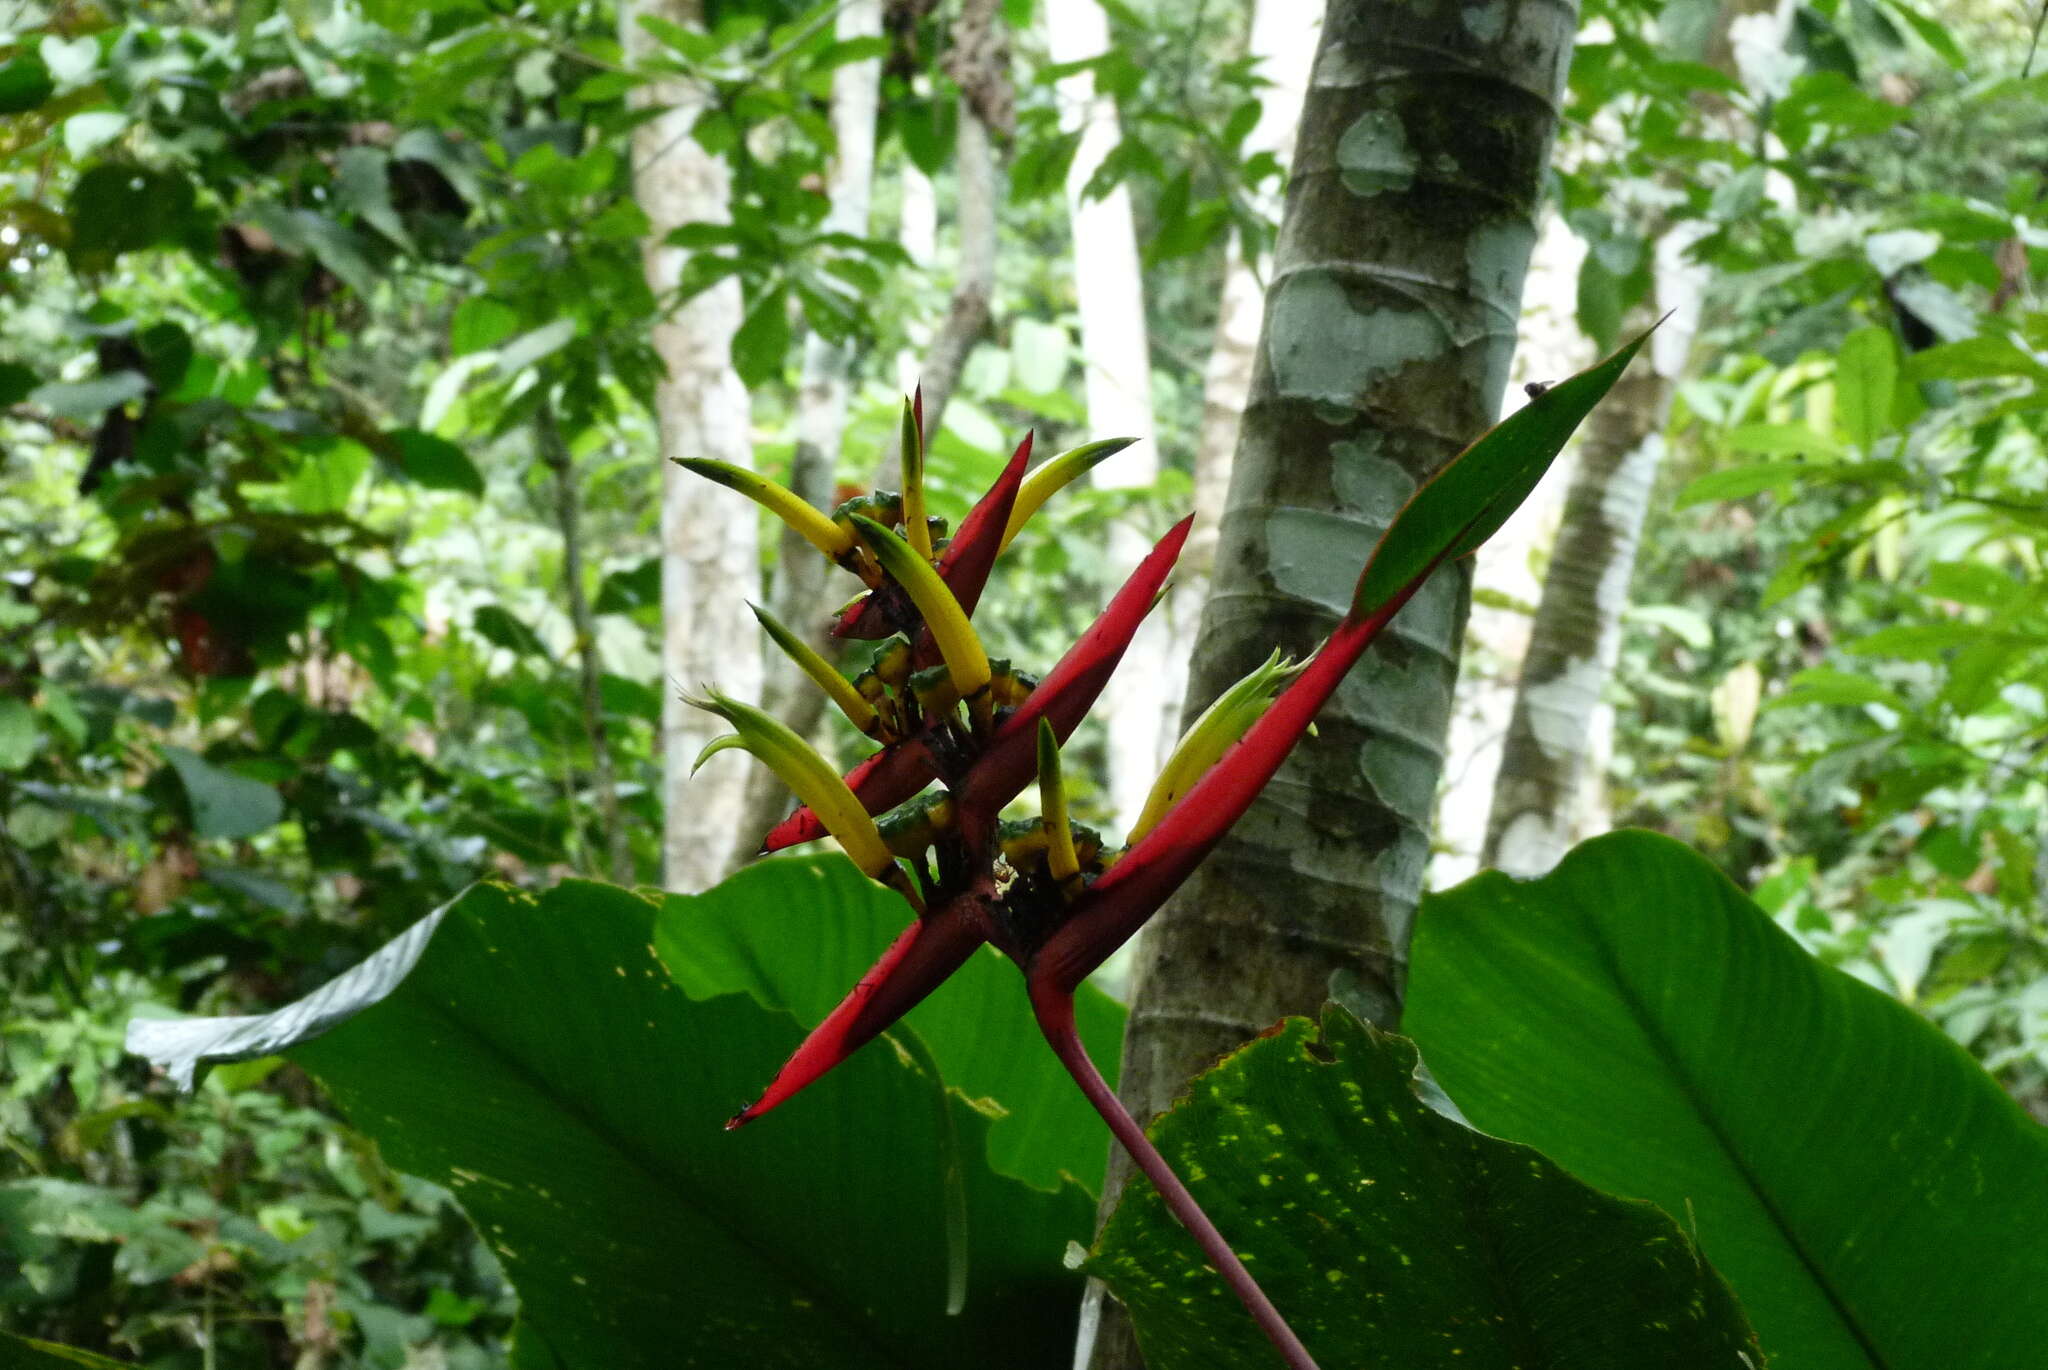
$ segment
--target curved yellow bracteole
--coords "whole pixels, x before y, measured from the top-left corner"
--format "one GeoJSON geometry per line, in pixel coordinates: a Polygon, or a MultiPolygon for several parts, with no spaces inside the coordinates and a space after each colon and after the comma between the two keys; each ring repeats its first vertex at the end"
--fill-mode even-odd
{"type": "Polygon", "coordinates": [[[749,601],[749,607],[770,637],[832,700],[858,729],[869,736],[877,736],[882,730],[882,722],[874,705],[829,662],[766,609],[749,601]]]}
{"type": "Polygon", "coordinates": [[[955,597],[928,561],[918,556],[908,543],[874,521],[856,513],[851,522],[884,571],[905,591],[921,614],[949,670],[956,690],[973,708],[973,701],[989,684],[992,674],[987,654],[955,597]]]}
{"type": "Polygon", "coordinates": [[[856,541],[853,535],[784,486],[753,471],[716,460],[696,458],[674,458],[676,464],[760,503],[827,556],[838,559],[854,548],[856,541]]]}
{"type": "Polygon", "coordinates": [[[1058,741],[1049,719],[1042,716],[1038,720],[1037,743],[1037,764],[1043,825],[1048,837],[1047,867],[1055,881],[1065,884],[1079,873],[1079,862],[1068,817],[1058,741]]]}
{"type": "Polygon", "coordinates": [[[1280,688],[1305,666],[1284,659],[1278,650],[1219,697],[1185,733],[1158,777],[1126,842],[1135,843],[1152,829],[1269,707],[1280,688]]]}
{"type": "Polygon", "coordinates": [[[1024,481],[1017,494],[998,549],[1006,549],[1030,517],[1056,492],[1103,461],[1137,442],[1138,438],[1124,437],[1100,440],[1082,445],[1060,454],[1043,464],[1024,481]]]}
{"type": "Polygon", "coordinates": [[[683,696],[689,704],[721,716],[735,728],[735,733],[712,740],[697,758],[695,767],[719,752],[737,747],[748,751],[770,768],[812,812],[860,870],[897,888],[922,912],[922,901],[892,855],[875,822],[836,771],[800,736],[764,711],[712,691],[705,697],[683,696]]]}

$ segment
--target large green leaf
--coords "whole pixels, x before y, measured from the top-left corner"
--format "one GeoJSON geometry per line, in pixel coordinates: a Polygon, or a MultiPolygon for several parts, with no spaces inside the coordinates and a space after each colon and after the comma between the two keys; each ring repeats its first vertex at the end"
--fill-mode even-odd
{"type": "Polygon", "coordinates": [[[701,1365],[879,1367],[1046,1366],[1067,1355],[1079,1282],[1060,1264],[1067,1241],[1087,1235],[1093,1208],[1077,1185],[1052,1195],[995,1174],[980,1162],[989,1118],[942,1089],[914,1037],[861,1054],[812,1091],[811,1106],[728,1135],[721,1125],[796,1045],[798,1025],[737,995],[697,1002],[678,989],[652,951],[655,904],[614,887],[574,881],[538,898],[481,886],[312,998],[265,1018],[135,1025],[130,1045],[179,1070],[195,1060],[237,1058],[282,1048],[321,1080],[353,1123],[376,1139],[393,1165],[450,1186],[503,1262],[522,1300],[521,1364],[611,1370],[701,1365]],[[964,1294],[964,1312],[948,1317],[948,1301],[964,1294]]]}
{"type": "MultiPolygon", "coordinates": [[[[777,859],[749,867],[704,895],[669,897],[657,925],[655,948],[685,990],[697,998],[744,991],[769,1007],[788,1010],[808,1027],[817,1023],[848,993],[910,918],[903,899],[864,877],[843,857],[777,859]]],[[[979,953],[904,1020],[926,1042],[947,1084],[973,1098],[991,1100],[1004,1111],[989,1132],[989,1163],[998,1171],[1050,1189],[1064,1173],[1099,1192],[1109,1144],[1107,1131],[1053,1056],[1034,1023],[1016,967],[992,950],[979,953]]],[[[1126,1011],[1105,995],[1085,985],[1076,995],[1076,1017],[1085,1046],[1114,1083],[1126,1011]]],[[[783,1107],[783,1113],[807,1108],[801,1096],[783,1107]]]]}
{"type": "MultiPolygon", "coordinates": [[[[1188,1099],[1154,1125],[1153,1138],[1322,1366],[1385,1370],[1694,1367],[1740,1370],[1758,1365],[1753,1337],[1727,1289],[1670,1219],[1652,1206],[1599,1194],[1529,1148],[1479,1134],[1422,1105],[1414,1092],[1412,1044],[1380,1034],[1333,1004],[1321,1026],[1294,1017],[1194,1081],[1188,1099]]],[[[1150,1370],[1272,1370],[1277,1356],[1148,1185],[1132,1184],[1087,1267],[1106,1280],[1130,1308],[1150,1370]]]]}
{"type": "Polygon", "coordinates": [[[2032,1122],[1956,1044],[1902,1005],[1810,957],[1698,854],[1660,836],[1625,832],[1582,845],[1545,879],[1523,883],[1492,873],[1429,899],[1419,920],[1405,1021],[1437,1077],[1477,1127],[1533,1145],[1600,1189],[1651,1200],[1685,1222],[1742,1299],[1775,1366],[1788,1370],[1960,1370],[2040,1364],[2047,1344],[2048,1132],[2032,1122]]]}
{"type": "Polygon", "coordinates": [[[1497,531],[1528,496],[1585,417],[1616,382],[1649,336],[1645,332],[1599,363],[1541,391],[1522,408],[1484,434],[1420,488],[1396,516],[1368,564],[1354,595],[1353,614],[1363,616],[1379,608],[1440,559],[1454,559],[1474,551],[1497,531]]]}

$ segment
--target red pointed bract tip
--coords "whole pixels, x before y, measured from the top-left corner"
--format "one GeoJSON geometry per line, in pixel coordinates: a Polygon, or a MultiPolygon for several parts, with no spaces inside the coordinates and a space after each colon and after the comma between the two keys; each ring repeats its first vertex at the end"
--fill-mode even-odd
{"type": "MultiPolygon", "coordinates": [[[[974,613],[1000,549],[1012,508],[1027,471],[1035,435],[1027,432],[994,484],[968,513],[937,562],[937,571],[967,615],[974,613]]],[[[830,631],[833,636],[860,639],[885,637],[892,631],[874,597],[868,594],[845,608],[830,631]]]]}
{"type": "Polygon", "coordinates": [[[1182,884],[1257,797],[1370,643],[1428,578],[1442,558],[1366,619],[1343,619],[1305,668],[1246,733],[1141,840],[1132,846],[1074,905],[1070,917],[1033,956],[1030,976],[1069,992],[1135,933],[1182,884]]]}
{"type": "Polygon", "coordinates": [[[996,813],[1035,777],[1038,719],[1049,720],[1057,740],[1063,744],[1093,705],[1162,588],[1186,540],[1193,521],[1192,514],[1174,526],[1145,557],[1096,620],[995,733],[986,750],[961,782],[960,802],[967,811],[996,813]]]}
{"type": "Polygon", "coordinates": [[[808,1035],[755,1102],[727,1121],[728,1130],[744,1125],[780,1105],[876,1037],[943,983],[981,946],[985,938],[957,902],[938,909],[908,927],[839,1005],[808,1035]]]}
{"type": "MultiPolygon", "coordinates": [[[[921,742],[909,738],[872,755],[845,774],[845,782],[870,816],[883,814],[914,797],[937,777],[929,754],[921,742]]],[[[808,806],[800,806],[764,837],[759,854],[764,855],[828,835],[825,828],[808,806]]]]}

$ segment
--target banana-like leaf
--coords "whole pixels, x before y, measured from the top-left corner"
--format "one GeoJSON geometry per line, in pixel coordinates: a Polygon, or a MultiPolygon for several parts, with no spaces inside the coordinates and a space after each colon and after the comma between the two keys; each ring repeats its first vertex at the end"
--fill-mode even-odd
{"type": "Polygon", "coordinates": [[[1087,1235],[1093,1207],[1077,1184],[1051,1194],[993,1173],[984,1161],[990,1116],[944,1088],[917,1042],[881,1043],[820,1084],[804,1110],[734,1135],[721,1124],[774,1070],[802,1036],[796,1022],[738,995],[697,1002],[678,988],[653,951],[656,905],[616,887],[573,881],[537,898],[491,885],[474,889],[367,967],[338,980],[310,1012],[300,1005],[262,1019],[186,1025],[170,1047],[162,1026],[137,1027],[162,1062],[186,1073],[199,1061],[280,1050],[310,1071],[394,1165],[451,1187],[504,1264],[522,1299],[519,1365],[591,1370],[662,1370],[689,1363],[759,1367],[1040,1367],[1068,1356],[1079,1282],[1060,1265],[1067,1241],[1087,1235]]]}
{"type": "Polygon", "coordinates": [[[1815,961],[1700,855],[1656,834],[1618,833],[1581,845],[1549,876],[1525,883],[1490,873],[1428,900],[1419,918],[1405,1021],[1439,1082],[1477,1127],[1533,1145],[1594,1186],[1654,1202],[1685,1224],[1743,1301],[1773,1366],[1793,1370],[1993,1370],[2044,1363],[2048,1346],[2048,1136],[1955,1043],[1915,1013],[1865,984],[1815,961]]]}

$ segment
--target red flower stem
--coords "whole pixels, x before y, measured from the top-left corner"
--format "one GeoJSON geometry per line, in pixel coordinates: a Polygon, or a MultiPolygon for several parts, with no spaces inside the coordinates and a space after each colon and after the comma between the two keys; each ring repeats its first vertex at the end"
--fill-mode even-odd
{"type": "Polygon", "coordinates": [[[1072,994],[1051,984],[1033,983],[1029,989],[1037,1021],[1054,1052],[1121,1145],[1153,1185],[1168,1208],[1195,1239],[1207,1259],[1279,1351],[1290,1370],[1318,1370],[1315,1361],[1171,1167],[1096,1069],[1077,1035],[1072,994]]]}

